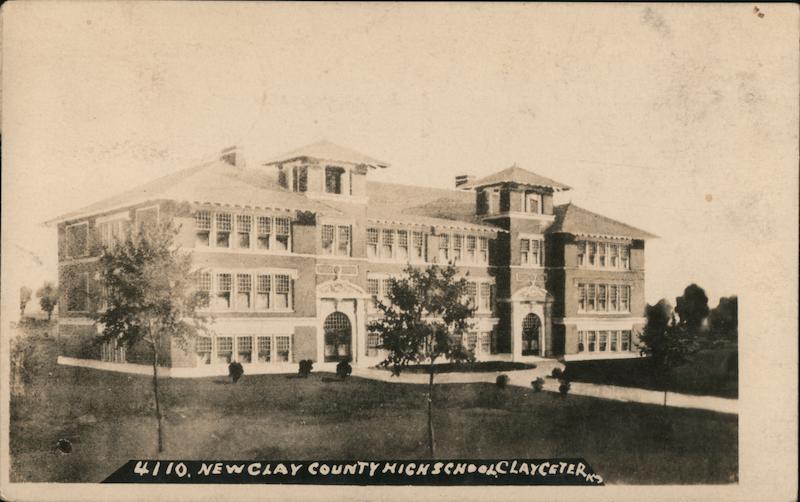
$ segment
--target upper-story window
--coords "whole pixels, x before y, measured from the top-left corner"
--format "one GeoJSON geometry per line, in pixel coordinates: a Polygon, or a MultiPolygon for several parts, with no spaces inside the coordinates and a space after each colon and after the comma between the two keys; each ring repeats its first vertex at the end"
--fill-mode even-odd
{"type": "Polygon", "coordinates": [[[66,226],[66,253],[68,258],[74,258],[86,256],[89,254],[88,232],[88,221],[66,226]]]}
{"type": "Polygon", "coordinates": [[[449,234],[440,234],[439,239],[439,261],[444,263],[449,262],[450,258],[449,234]]]}
{"type": "Polygon", "coordinates": [[[416,262],[425,261],[426,253],[426,236],[423,232],[400,229],[385,229],[367,228],[367,257],[373,259],[390,260],[404,262],[416,262]]]}
{"type": "Polygon", "coordinates": [[[293,282],[289,273],[282,273],[254,272],[247,271],[238,273],[224,272],[217,272],[213,274],[209,272],[197,272],[196,279],[199,307],[204,308],[209,308],[213,311],[289,311],[292,304],[292,296],[293,282]]]}
{"type": "Polygon", "coordinates": [[[216,247],[221,247],[226,248],[230,247],[230,236],[232,229],[232,215],[229,213],[216,213],[216,247]]]}
{"type": "Polygon", "coordinates": [[[542,214],[542,198],[541,194],[533,193],[526,193],[524,198],[525,204],[525,212],[529,213],[538,214],[542,214]]]}
{"type": "Polygon", "coordinates": [[[480,237],[478,240],[479,244],[479,259],[481,263],[488,263],[488,238],[484,237],[480,237]]]}
{"type": "Polygon", "coordinates": [[[351,227],[348,225],[322,225],[321,230],[322,250],[323,254],[342,256],[350,256],[351,250],[351,227]]]}
{"type": "Polygon", "coordinates": [[[343,168],[334,166],[327,166],[325,169],[325,189],[326,193],[335,194],[342,194],[342,182],[345,171],[343,168]]]}
{"type": "Polygon", "coordinates": [[[90,296],[89,287],[89,273],[81,273],[73,276],[67,281],[67,292],[66,296],[67,310],[73,312],[85,312],[89,310],[89,300],[90,296]]]}
{"type": "Polygon", "coordinates": [[[425,261],[426,253],[426,241],[425,234],[421,232],[414,231],[412,234],[412,260],[417,261],[425,261]]]}
{"type": "Polygon", "coordinates": [[[448,262],[452,260],[457,264],[488,264],[488,238],[471,235],[453,234],[439,234],[439,262],[448,262]]]}
{"type": "Polygon", "coordinates": [[[610,284],[578,284],[578,312],[630,312],[630,297],[631,287],[628,285],[610,284]]]}
{"type": "Polygon", "coordinates": [[[215,248],[253,249],[255,244],[255,249],[266,250],[288,251],[290,246],[290,231],[291,227],[289,218],[265,216],[248,214],[234,214],[226,212],[219,212],[213,213],[205,209],[194,213],[195,223],[195,247],[211,247],[212,242],[215,248]]]}
{"type": "Polygon", "coordinates": [[[596,268],[626,270],[630,269],[630,245],[622,243],[618,243],[595,241],[588,241],[582,240],[577,242],[577,258],[578,266],[584,268],[596,268]]]}
{"type": "Polygon", "coordinates": [[[123,238],[128,227],[128,219],[123,217],[102,221],[97,223],[96,229],[99,240],[102,245],[107,248],[111,247],[116,242],[123,238]]]}
{"type": "Polygon", "coordinates": [[[377,306],[379,301],[386,305],[390,305],[390,301],[388,300],[388,296],[391,289],[391,277],[379,276],[370,275],[367,280],[367,292],[371,295],[371,300],[368,306],[370,312],[377,312],[378,310],[377,306]]]}
{"type": "Polygon", "coordinates": [[[492,311],[495,298],[494,284],[484,281],[471,281],[467,283],[467,296],[470,306],[476,308],[476,313],[487,313],[492,311]]]}
{"type": "Polygon", "coordinates": [[[306,192],[308,185],[308,168],[305,166],[294,166],[292,169],[292,190],[296,192],[306,192]]]}
{"type": "Polygon", "coordinates": [[[522,266],[539,267],[544,266],[544,239],[535,237],[531,238],[520,238],[520,261],[522,266]]]}

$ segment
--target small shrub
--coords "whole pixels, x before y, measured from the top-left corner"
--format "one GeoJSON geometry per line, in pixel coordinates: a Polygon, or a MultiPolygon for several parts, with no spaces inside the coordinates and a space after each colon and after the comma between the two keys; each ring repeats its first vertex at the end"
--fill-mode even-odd
{"type": "Polygon", "coordinates": [[[543,378],[539,377],[536,378],[536,379],[531,382],[532,387],[535,392],[540,392],[543,390],[544,384],[545,382],[543,378]]]}
{"type": "Polygon", "coordinates": [[[564,398],[566,398],[568,393],[569,393],[571,386],[569,381],[567,380],[562,380],[559,387],[559,391],[560,395],[564,398]]]}
{"type": "Polygon", "coordinates": [[[298,375],[301,377],[308,377],[313,369],[313,362],[310,360],[301,360],[299,363],[298,375]]]}
{"type": "Polygon", "coordinates": [[[229,364],[228,369],[229,375],[233,382],[233,383],[237,383],[238,381],[244,373],[242,364],[236,361],[234,361],[229,364]]]}
{"type": "Polygon", "coordinates": [[[336,367],[336,374],[340,379],[344,379],[348,377],[352,372],[352,367],[349,359],[344,359],[338,363],[336,367]]]}
{"type": "Polygon", "coordinates": [[[554,367],[551,373],[551,376],[556,379],[560,379],[559,380],[563,378],[563,372],[562,368],[558,367],[554,367]]]}
{"type": "Polygon", "coordinates": [[[496,386],[501,389],[505,388],[508,384],[509,378],[506,374],[501,374],[496,377],[496,386]]]}

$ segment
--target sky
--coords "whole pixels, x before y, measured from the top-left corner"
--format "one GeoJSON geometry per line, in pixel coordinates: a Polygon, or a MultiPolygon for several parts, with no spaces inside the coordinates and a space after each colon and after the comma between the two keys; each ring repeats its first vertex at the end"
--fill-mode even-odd
{"type": "Polygon", "coordinates": [[[744,284],[759,283],[766,291],[782,272],[768,266],[787,252],[786,236],[797,234],[797,64],[794,16],[783,16],[778,7],[764,6],[760,18],[748,4],[721,6],[513,4],[393,4],[77,3],[6,3],[3,13],[3,271],[4,298],[24,284],[34,289],[57,276],[56,231],[42,222],[145,181],[213,157],[222,147],[242,145],[250,164],[323,138],[390,162],[391,168],[369,174],[375,180],[451,188],[456,174],[486,175],[515,164],[574,187],[556,197],[656,234],[646,247],[646,300],[673,299],[692,281],[706,289],[713,307],[720,296],[743,293],[744,284]]]}

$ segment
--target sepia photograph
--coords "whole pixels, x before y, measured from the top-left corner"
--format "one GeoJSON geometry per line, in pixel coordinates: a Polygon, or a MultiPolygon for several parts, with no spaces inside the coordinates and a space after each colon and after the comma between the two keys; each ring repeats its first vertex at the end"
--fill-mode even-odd
{"type": "Polygon", "coordinates": [[[798,10],[796,5],[239,3],[123,2],[7,2],[2,9],[2,437],[0,491],[7,500],[77,500],[148,497],[160,500],[224,499],[521,499],[714,500],[795,500],[797,488],[798,10]]]}

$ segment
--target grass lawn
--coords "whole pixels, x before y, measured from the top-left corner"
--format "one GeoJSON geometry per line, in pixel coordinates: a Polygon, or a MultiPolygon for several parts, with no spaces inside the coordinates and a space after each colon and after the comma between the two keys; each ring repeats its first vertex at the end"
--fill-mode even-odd
{"type": "MultiPolygon", "coordinates": [[[[529,389],[510,387],[500,389],[491,384],[455,384],[437,386],[435,416],[437,455],[443,458],[582,457],[610,483],[734,483],[738,477],[737,417],[716,413],[610,401],[578,396],[562,398],[553,393],[534,393],[529,389]]],[[[352,378],[342,382],[328,374],[313,374],[307,379],[277,375],[246,376],[236,385],[219,378],[161,380],[165,405],[165,451],[160,458],[183,459],[410,459],[426,457],[425,387],[352,378]]],[[[11,401],[11,480],[17,481],[99,482],[130,458],[155,458],[156,437],[150,378],[55,365],[56,346],[52,338],[31,337],[36,346],[30,366],[36,370],[26,385],[26,394],[11,401]],[[71,440],[74,450],[68,455],[54,455],[51,450],[60,437],[71,440]]]]}
{"type": "MultiPolygon", "coordinates": [[[[738,398],[738,373],[735,362],[737,354],[735,347],[698,351],[687,363],[674,369],[666,386],[669,391],[691,394],[710,395],[728,398],[738,398]]],[[[565,376],[573,381],[663,390],[662,384],[657,380],[649,359],[645,358],[623,359],[572,361],[566,362],[565,376]]]]}

